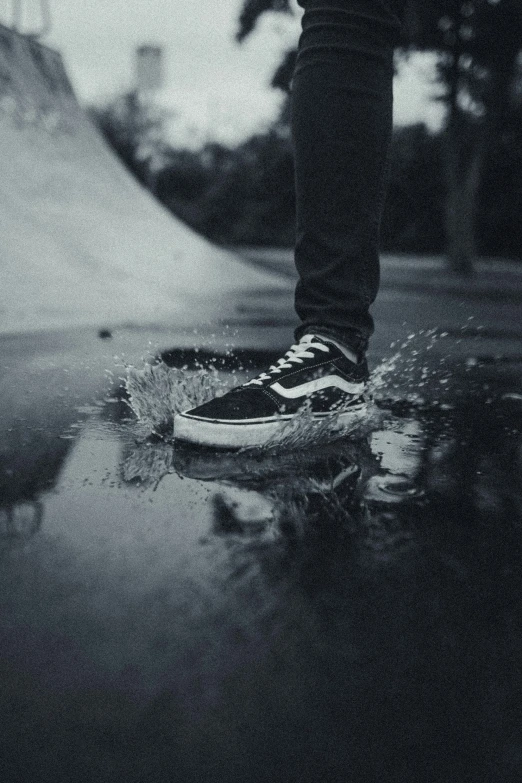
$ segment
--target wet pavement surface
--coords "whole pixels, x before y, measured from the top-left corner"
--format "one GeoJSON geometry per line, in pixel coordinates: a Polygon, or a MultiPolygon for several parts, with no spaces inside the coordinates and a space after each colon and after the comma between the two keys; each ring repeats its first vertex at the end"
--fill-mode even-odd
{"type": "Polygon", "coordinates": [[[2,450],[0,457],[1,734],[3,781],[283,781],[482,781],[519,783],[522,773],[522,529],[522,363],[517,356],[448,350],[443,337],[432,332],[409,336],[384,363],[374,362],[375,405],[367,425],[340,439],[240,453],[200,450],[172,443],[169,414],[186,399],[241,382],[248,369],[264,365],[271,351],[249,349],[214,360],[215,371],[203,373],[211,355],[182,348],[165,351],[154,372],[115,370],[116,347],[98,341],[60,345],[61,366],[44,352],[2,348],[11,372],[2,385],[2,450]],[[134,379],[125,387],[118,376],[134,379]]]}

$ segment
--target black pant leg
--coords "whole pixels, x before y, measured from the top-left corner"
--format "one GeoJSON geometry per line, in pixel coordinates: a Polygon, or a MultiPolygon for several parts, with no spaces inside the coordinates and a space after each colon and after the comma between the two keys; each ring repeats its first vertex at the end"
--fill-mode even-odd
{"type": "Polygon", "coordinates": [[[403,0],[299,0],[305,10],[292,89],[292,124],[296,174],[297,214],[295,259],[299,277],[295,299],[296,311],[302,323],[295,334],[298,338],[310,326],[322,325],[358,349],[364,349],[374,328],[369,308],[376,297],[379,283],[379,263],[378,248],[392,120],[393,51],[399,38],[403,0]]]}

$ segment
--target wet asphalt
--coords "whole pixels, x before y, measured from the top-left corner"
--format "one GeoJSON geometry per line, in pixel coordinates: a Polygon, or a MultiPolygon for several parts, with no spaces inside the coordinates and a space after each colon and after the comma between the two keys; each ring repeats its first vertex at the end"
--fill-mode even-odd
{"type": "Polygon", "coordinates": [[[253,296],[233,327],[169,334],[167,330],[120,328],[101,336],[93,329],[0,337],[3,373],[0,382],[0,667],[1,779],[6,783],[52,781],[186,781],[294,781],[518,783],[522,776],[522,567],[522,357],[520,296],[497,285],[503,296],[427,291],[384,288],[370,361],[376,372],[375,402],[368,425],[339,440],[244,454],[192,449],[151,434],[131,409],[124,381],[127,366],[160,356],[180,381],[202,366],[216,365],[218,384],[233,384],[276,355],[290,338],[288,304],[253,296]]]}

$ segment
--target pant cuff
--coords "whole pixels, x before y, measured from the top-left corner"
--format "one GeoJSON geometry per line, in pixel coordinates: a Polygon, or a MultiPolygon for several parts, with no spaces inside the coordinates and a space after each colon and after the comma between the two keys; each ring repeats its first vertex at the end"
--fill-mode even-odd
{"type": "Polygon", "coordinates": [[[340,343],[347,348],[353,351],[361,357],[366,353],[368,346],[368,339],[355,330],[345,330],[319,324],[301,324],[295,331],[295,338],[298,342],[305,334],[317,334],[323,337],[330,337],[340,343]]]}

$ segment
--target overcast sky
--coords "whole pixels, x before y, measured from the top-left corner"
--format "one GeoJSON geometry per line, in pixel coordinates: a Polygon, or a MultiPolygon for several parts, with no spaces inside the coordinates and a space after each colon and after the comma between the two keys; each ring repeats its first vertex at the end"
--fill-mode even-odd
{"type": "MultiPolygon", "coordinates": [[[[274,117],[281,98],[279,92],[269,88],[270,78],[284,51],[298,38],[300,11],[294,18],[279,14],[265,15],[259,27],[241,46],[234,42],[234,35],[242,0],[50,0],[53,18],[53,30],[45,41],[60,50],[79,98],[83,101],[98,101],[132,87],[134,78],[134,51],[137,45],[148,43],[161,44],[165,49],[166,73],[165,85],[159,96],[161,103],[178,111],[178,122],[173,124],[173,132],[180,143],[215,138],[232,143],[260,128],[274,117]]],[[[395,120],[401,124],[423,120],[433,127],[440,121],[440,106],[429,101],[427,96],[434,90],[429,84],[430,68],[425,59],[417,59],[400,74],[395,87],[395,120]]],[[[36,23],[40,0],[23,0],[26,27],[36,23]]],[[[12,0],[0,0],[2,21],[7,21],[12,0]]]]}

